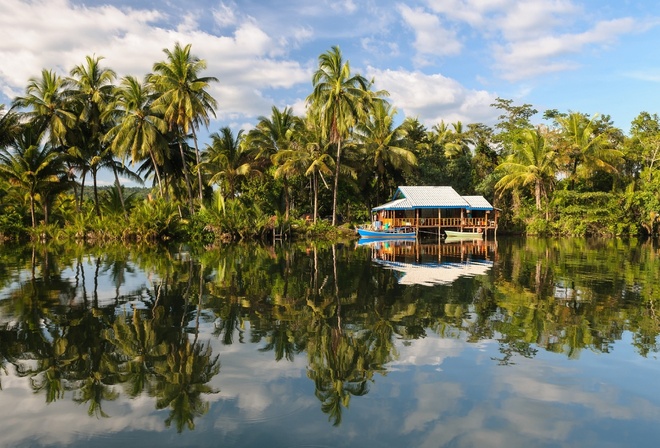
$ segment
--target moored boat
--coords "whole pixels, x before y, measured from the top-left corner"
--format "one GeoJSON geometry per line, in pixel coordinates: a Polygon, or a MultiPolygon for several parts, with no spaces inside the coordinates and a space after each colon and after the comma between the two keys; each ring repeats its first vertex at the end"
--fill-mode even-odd
{"type": "Polygon", "coordinates": [[[445,234],[448,239],[452,238],[453,239],[479,239],[483,238],[483,232],[474,232],[458,231],[444,230],[445,234]]]}
{"type": "Polygon", "coordinates": [[[357,230],[360,237],[365,238],[397,239],[415,239],[417,236],[414,227],[397,227],[395,228],[377,230],[365,228],[358,228],[357,230]]]}

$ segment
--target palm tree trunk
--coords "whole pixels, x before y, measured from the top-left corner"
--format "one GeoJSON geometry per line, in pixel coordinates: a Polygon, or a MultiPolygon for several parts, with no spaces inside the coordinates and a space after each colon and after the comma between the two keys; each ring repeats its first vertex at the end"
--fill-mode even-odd
{"type": "Polygon", "coordinates": [[[283,179],[284,183],[284,188],[285,208],[285,219],[288,220],[289,218],[290,204],[289,191],[287,178],[285,175],[283,179]]]}
{"type": "Polygon", "coordinates": [[[122,187],[120,184],[119,179],[116,168],[113,162],[112,167],[113,173],[115,178],[115,182],[120,200],[124,216],[128,216],[127,215],[124,198],[123,194],[122,187]]]}
{"type": "Polygon", "coordinates": [[[86,171],[83,171],[82,174],[81,185],[80,194],[79,205],[79,209],[82,210],[82,207],[84,195],[84,190],[86,175],[86,171]]]}
{"type": "Polygon", "coordinates": [[[332,225],[335,226],[336,224],[336,217],[338,189],[339,174],[340,168],[341,146],[341,139],[339,139],[337,143],[337,151],[336,164],[334,184],[333,198],[332,221],[332,225]]]}
{"type": "Polygon", "coordinates": [[[318,207],[318,181],[317,176],[315,171],[313,174],[312,180],[313,186],[313,196],[314,194],[313,203],[313,222],[315,225],[317,221],[318,207]]]}
{"type": "Polygon", "coordinates": [[[193,196],[191,183],[189,177],[187,165],[185,160],[185,156],[182,143],[179,139],[178,146],[179,144],[180,153],[182,160],[182,168],[184,176],[186,186],[189,198],[189,209],[192,216],[194,211],[193,204],[193,196]]]}
{"type": "Polygon", "coordinates": [[[159,190],[161,198],[163,197],[163,189],[160,175],[157,164],[154,157],[153,152],[151,149],[149,151],[150,157],[152,161],[159,188],[159,190]]]}
{"type": "Polygon", "coordinates": [[[49,219],[50,204],[49,203],[50,201],[47,197],[43,205],[44,219],[44,223],[48,225],[49,219]]]}
{"type": "Polygon", "coordinates": [[[202,175],[200,167],[200,155],[198,147],[198,144],[196,136],[195,128],[196,127],[192,126],[192,134],[195,148],[197,172],[198,176],[199,195],[200,203],[203,199],[203,184],[202,175]]]}
{"type": "Polygon", "coordinates": [[[36,228],[35,206],[34,201],[34,195],[32,194],[30,194],[30,208],[32,224],[32,228],[36,228]]]}
{"type": "Polygon", "coordinates": [[[97,181],[97,169],[93,167],[92,172],[93,184],[94,202],[94,206],[97,217],[101,216],[99,204],[98,194],[97,181]]]}

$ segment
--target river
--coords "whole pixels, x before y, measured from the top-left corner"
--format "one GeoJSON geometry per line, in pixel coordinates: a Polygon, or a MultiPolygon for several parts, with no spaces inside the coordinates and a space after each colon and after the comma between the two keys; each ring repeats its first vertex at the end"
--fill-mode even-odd
{"type": "Polygon", "coordinates": [[[0,246],[0,445],[5,446],[144,446],[337,447],[346,446],[409,447],[469,446],[480,447],[656,447],[660,436],[660,370],[658,338],[660,331],[660,248],[653,240],[501,239],[494,241],[314,244],[236,245],[216,249],[68,245],[0,246]]]}

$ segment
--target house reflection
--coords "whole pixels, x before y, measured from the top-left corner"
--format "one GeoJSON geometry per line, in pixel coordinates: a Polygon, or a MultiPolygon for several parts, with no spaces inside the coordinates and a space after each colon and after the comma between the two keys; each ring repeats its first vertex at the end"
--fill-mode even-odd
{"type": "Polygon", "coordinates": [[[492,267],[496,254],[497,242],[479,239],[475,240],[443,240],[433,243],[423,243],[419,241],[374,240],[362,240],[358,242],[358,246],[368,246],[372,252],[372,260],[379,265],[397,272],[398,283],[404,285],[422,285],[427,286],[451,284],[461,277],[469,277],[488,274],[492,267]]]}

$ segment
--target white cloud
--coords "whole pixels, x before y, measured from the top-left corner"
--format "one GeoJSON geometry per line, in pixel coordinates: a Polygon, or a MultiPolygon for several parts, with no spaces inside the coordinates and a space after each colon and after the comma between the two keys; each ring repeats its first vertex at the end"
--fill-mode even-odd
{"type": "Polygon", "coordinates": [[[497,114],[490,107],[497,97],[494,93],[481,90],[474,90],[468,89],[455,80],[439,74],[427,75],[418,71],[412,72],[405,71],[383,70],[368,68],[369,77],[374,77],[378,87],[389,91],[392,103],[408,117],[418,117],[422,123],[428,127],[438,123],[442,120],[449,122],[461,121],[465,123],[473,123],[480,122],[488,124],[494,122],[497,114]]]}
{"type": "Polygon", "coordinates": [[[653,23],[639,23],[630,18],[618,18],[592,23],[580,5],[571,0],[426,0],[427,5],[438,17],[455,23],[459,26],[470,26],[465,34],[472,33],[488,40],[494,62],[493,66],[503,78],[512,81],[533,77],[547,73],[572,70],[579,66],[578,62],[567,59],[568,55],[582,54],[591,47],[612,44],[622,35],[653,26],[653,23]]]}
{"type": "Polygon", "coordinates": [[[515,80],[527,78],[541,74],[556,71],[562,71],[576,68],[579,63],[560,58],[582,53],[588,45],[603,45],[615,42],[619,35],[633,31],[636,23],[631,19],[624,18],[596,24],[592,29],[582,33],[557,35],[558,36],[545,35],[536,39],[515,41],[506,45],[497,45],[493,47],[497,62],[496,66],[507,80],[515,80]]]}
{"type": "Polygon", "coordinates": [[[330,7],[334,10],[343,13],[352,14],[356,12],[357,8],[356,3],[352,0],[342,0],[340,1],[334,1],[330,2],[330,7]]]}
{"type": "Polygon", "coordinates": [[[493,11],[500,11],[506,9],[514,0],[426,0],[427,4],[432,11],[439,13],[452,20],[466,23],[474,27],[480,27],[488,24],[488,19],[487,14],[493,11]]]}
{"type": "Polygon", "coordinates": [[[217,8],[213,9],[212,14],[215,24],[222,28],[232,26],[236,24],[237,20],[236,16],[234,12],[235,8],[235,5],[228,5],[221,1],[217,8]]]}
{"type": "Polygon", "coordinates": [[[534,0],[532,1],[513,2],[497,25],[506,40],[519,40],[549,33],[558,27],[564,27],[575,22],[577,18],[582,17],[583,12],[569,0],[534,0]]]}
{"type": "MultiPolygon", "coordinates": [[[[4,61],[0,73],[0,82],[3,94],[11,98],[22,93],[29,78],[38,76],[42,68],[51,68],[64,75],[75,65],[80,64],[86,55],[94,54],[104,56],[104,65],[113,68],[120,76],[131,74],[140,77],[151,70],[153,63],[164,58],[163,48],[172,48],[175,42],[190,43],[194,54],[207,61],[208,68],[202,75],[218,77],[220,82],[209,89],[219,102],[218,117],[258,116],[267,111],[275,100],[264,93],[266,89],[288,89],[298,84],[309,82],[311,74],[297,62],[282,58],[286,51],[285,42],[274,39],[261,29],[255,21],[249,18],[237,23],[233,35],[214,35],[199,29],[199,17],[194,13],[184,16],[173,31],[156,25],[166,18],[159,12],[147,10],[119,9],[111,6],[91,7],[77,7],[67,0],[36,0],[32,2],[5,0],[4,10],[11,13],[0,15],[0,59],[4,61]]],[[[227,7],[222,3],[214,14],[216,23],[228,24],[236,19],[227,13],[227,7]]]]}
{"type": "Polygon", "coordinates": [[[419,8],[413,9],[406,5],[398,5],[398,9],[403,19],[413,30],[416,35],[414,45],[421,63],[425,63],[424,58],[427,55],[441,56],[454,55],[459,53],[462,47],[454,31],[443,26],[438,16],[426,12],[419,8]]]}

